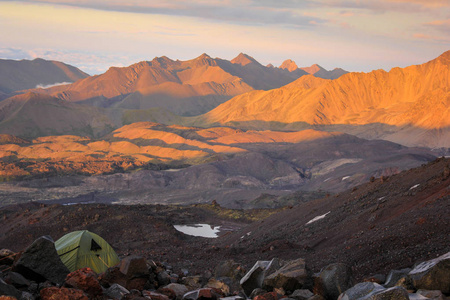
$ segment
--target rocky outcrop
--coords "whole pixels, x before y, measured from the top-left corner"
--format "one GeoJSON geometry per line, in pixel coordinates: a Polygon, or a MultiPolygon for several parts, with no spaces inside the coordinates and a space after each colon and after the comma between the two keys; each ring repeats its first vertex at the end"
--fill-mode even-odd
{"type": "Polygon", "coordinates": [[[300,258],[288,262],[278,270],[268,276],[264,278],[263,286],[267,289],[271,289],[282,288],[286,291],[294,291],[302,288],[308,284],[310,279],[308,270],[306,268],[306,264],[304,259],[300,258]]]}
{"type": "MultiPolygon", "coordinates": [[[[158,300],[278,300],[282,299],[303,300],[375,300],[393,299],[398,300],[423,300],[428,299],[445,300],[448,293],[448,261],[450,254],[448,253],[435,259],[418,264],[408,272],[392,270],[385,285],[374,282],[362,282],[352,286],[353,278],[350,266],[340,263],[330,264],[314,275],[307,269],[305,260],[301,258],[285,262],[276,258],[269,261],[258,261],[241,279],[241,285],[234,285],[245,271],[239,263],[227,261],[218,265],[213,273],[210,269],[204,271],[202,275],[183,277],[190,272],[185,269],[179,273],[175,273],[170,265],[147,260],[139,256],[129,256],[124,258],[118,266],[113,267],[98,275],[88,268],[79,269],[67,275],[63,281],[57,284],[53,281],[36,282],[12,271],[0,274],[0,299],[33,300],[37,299],[48,300],[96,299],[133,300],[147,299],[158,300]],[[170,284],[163,285],[168,279],[170,284]],[[396,280],[396,284],[390,286],[396,280]]],[[[34,248],[41,246],[44,250],[52,243],[50,238],[42,238],[32,244],[34,248]]],[[[383,281],[384,275],[378,273],[376,280],[383,281]]],[[[42,264],[48,264],[48,258],[42,264]]]]}
{"type": "Polygon", "coordinates": [[[48,280],[54,283],[62,283],[70,272],[60,259],[55,248],[53,240],[47,236],[43,236],[34,241],[22,254],[17,262],[13,265],[13,270],[21,274],[28,279],[40,282],[48,280]]]}
{"type": "Polygon", "coordinates": [[[351,287],[353,282],[352,273],[350,266],[340,263],[335,263],[328,266],[322,269],[318,276],[314,279],[314,292],[322,296],[326,299],[335,299],[342,293],[351,287]]]}
{"type": "Polygon", "coordinates": [[[435,259],[423,262],[419,264],[412,270],[408,274],[411,278],[416,289],[436,289],[440,290],[444,293],[450,293],[450,252],[449,252],[435,259]]]}

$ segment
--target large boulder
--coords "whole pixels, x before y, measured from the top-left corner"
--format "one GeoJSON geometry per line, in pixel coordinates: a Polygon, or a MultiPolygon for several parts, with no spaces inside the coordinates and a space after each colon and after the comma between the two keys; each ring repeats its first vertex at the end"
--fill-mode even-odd
{"type": "MultiPolygon", "coordinates": [[[[230,287],[227,283],[222,280],[219,280],[211,277],[205,286],[207,288],[213,288],[221,290],[221,291],[225,296],[229,296],[231,293],[230,287]]],[[[231,279],[230,280],[231,282],[231,279]]]]}
{"type": "Polygon", "coordinates": [[[286,263],[285,265],[275,272],[265,277],[263,284],[263,288],[268,290],[272,290],[278,288],[283,288],[287,292],[292,292],[297,289],[301,289],[309,284],[310,276],[309,272],[306,268],[305,260],[301,258],[299,259],[293,260],[286,263]]]}
{"type": "Polygon", "coordinates": [[[409,297],[407,290],[402,287],[396,286],[394,287],[378,291],[370,295],[370,297],[364,299],[373,300],[410,300],[409,297]]]}
{"type": "Polygon", "coordinates": [[[98,297],[102,295],[103,291],[97,278],[97,274],[89,268],[82,268],[71,273],[67,275],[65,282],[65,286],[76,288],[82,290],[92,298],[98,297]]]}
{"type": "Polygon", "coordinates": [[[18,273],[14,272],[9,272],[5,278],[5,282],[14,286],[17,288],[23,288],[27,287],[31,285],[31,282],[28,280],[22,275],[18,273]]]}
{"type": "Polygon", "coordinates": [[[359,283],[347,290],[339,296],[338,300],[351,300],[364,299],[369,296],[378,292],[385,290],[385,288],[381,285],[376,283],[370,282],[361,282],[363,283],[359,283]]]}
{"type": "Polygon", "coordinates": [[[39,282],[43,282],[48,280],[54,283],[62,284],[65,278],[70,272],[66,266],[62,262],[57,253],[53,240],[48,236],[43,236],[34,241],[23,253],[19,259],[15,264],[12,271],[18,272],[28,279],[39,282]]]}
{"type": "Polygon", "coordinates": [[[109,288],[105,290],[104,295],[105,295],[110,298],[115,300],[119,300],[122,299],[123,296],[130,293],[127,289],[120,285],[115,283],[116,284],[112,284],[109,288]]]}
{"type": "Polygon", "coordinates": [[[164,287],[165,289],[169,289],[173,291],[176,296],[176,299],[182,299],[184,294],[187,292],[188,292],[188,288],[184,285],[182,284],[172,283],[165,286],[164,287]]]}
{"type": "Polygon", "coordinates": [[[423,262],[414,267],[408,274],[412,280],[414,285],[416,289],[439,290],[446,294],[450,293],[450,252],[449,252],[435,259],[423,262]]]}
{"type": "Polygon", "coordinates": [[[221,293],[217,290],[212,288],[203,288],[197,290],[186,293],[183,297],[183,300],[218,300],[222,297],[221,293]]]}
{"type": "Polygon", "coordinates": [[[47,287],[49,288],[45,288],[40,291],[40,296],[42,300],[89,300],[89,297],[82,291],[77,289],[69,288],[61,287],[63,288],[53,287],[47,287]]]}
{"type": "Polygon", "coordinates": [[[148,269],[146,260],[142,257],[132,255],[134,256],[128,256],[121,260],[119,267],[121,272],[126,275],[128,279],[139,277],[148,277],[149,273],[149,269],[148,269]]]}
{"type": "Polygon", "coordinates": [[[237,263],[233,260],[227,260],[218,265],[215,269],[214,273],[214,277],[217,278],[224,277],[228,277],[240,282],[241,278],[245,275],[245,270],[241,265],[237,263]]]}
{"type": "Polygon", "coordinates": [[[0,278],[0,295],[10,296],[20,299],[21,295],[22,295],[21,291],[20,291],[13,286],[8,284],[5,282],[0,278]]]}
{"type": "Polygon", "coordinates": [[[314,294],[309,290],[305,289],[301,289],[299,290],[295,290],[290,296],[290,298],[297,300],[306,300],[314,296],[314,294]]]}
{"type": "Polygon", "coordinates": [[[333,300],[338,298],[341,293],[352,287],[353,283],[352,270],[348,265],[341,263],[335,263],[327,266],[321,270],[319,274],[314,280],[314,293],[322,296],[326,299],[333,300]]]}
{"type": "Polygon", "coordinates": [[[385,282],[384,286],[387,287],[391,287],[395,286],[400,279],[408,275],[408,273],[412,270],[409,268],[404,268],[406,269],[396,270],[391,270],[388,275],[385,282]]]}
{"type": "Polygon", "coordinates": [[[262,288],[264,281],[265,277],[270,274],[281,268],[281,262],[275,258],[270,261],[257,261],[254,266],[250,269],[240,281],[241,286],[243,289],[246,295],[250,295],[254,289],[262,288]]]}
{"type": "Polygon", "coordinates": [[[419,290],[415,293],[417,294],[425,297],[430,299],[437,300],[445,300],[446,298],[442,293],[440,290],[419,290]]]}

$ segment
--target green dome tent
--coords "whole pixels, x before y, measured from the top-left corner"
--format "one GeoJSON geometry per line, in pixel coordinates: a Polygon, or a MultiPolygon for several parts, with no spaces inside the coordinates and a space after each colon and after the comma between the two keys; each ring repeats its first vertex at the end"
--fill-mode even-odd
{"type": "Polygon", "coordinates": [[[120,261],[117,255],[110,245],[102,238],[96,234],[85,230],[81,231],[75,231],[65,235],[55,242],[55,247],[59,256],[63,262],[71,272],[87,266],[97,273],[103,273],[104,271],[120,262],[120,261]]]}

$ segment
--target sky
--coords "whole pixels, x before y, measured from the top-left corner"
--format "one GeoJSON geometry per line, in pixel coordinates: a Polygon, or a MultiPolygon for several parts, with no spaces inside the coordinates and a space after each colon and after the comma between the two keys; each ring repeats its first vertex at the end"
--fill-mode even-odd
{"type": "Polygon", "coordinates": [[[292,59],[301,67],[317,63],[328,70],[338,67],[351,71],[368,72],[375,69],[386,69],[424,63],[450,49],[450,0],[186,0],[62,0],[20,1],[0,0],[0,59],[29,59],[40,58],[62,61],[75,66],[92,75],[102,73],[112,66],[127,66],[140,61],[166,56],[172,59],[189,60],[206,53],[211,56],[230,60],[242,52],[251,56],[264,65],[271,63],[278,67],[285,59],[292,59]]]}

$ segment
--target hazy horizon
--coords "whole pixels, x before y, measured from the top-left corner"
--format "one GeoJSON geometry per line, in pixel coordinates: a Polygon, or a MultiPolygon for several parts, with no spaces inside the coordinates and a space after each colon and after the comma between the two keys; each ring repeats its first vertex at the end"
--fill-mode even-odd
{"type": "Polygon", "coordinates": [[[102,73],[112,66],[126,66],[141,61],[163,56],[176,60],[190,60],[206,52],[209,56],[230,60],[242,52],[252,56],[263,65],[272,64],[277,67],[286,59],[293,59],[299,67],[306,67],[316,63],[327,69],[338,67],[351,71],[369,71],[424,63],[438,56],[450,48],[450,2],[444,0],[314,1],[233,1],[146,1],[140,0],[111,2],[98,0],[88,2],[71,0],[12,1],[0,0],[0,25],[7,30],[0,32],[0,59],[30,59],[39,58],[62,61],[77,67],[91,75],[102,73]]]}

